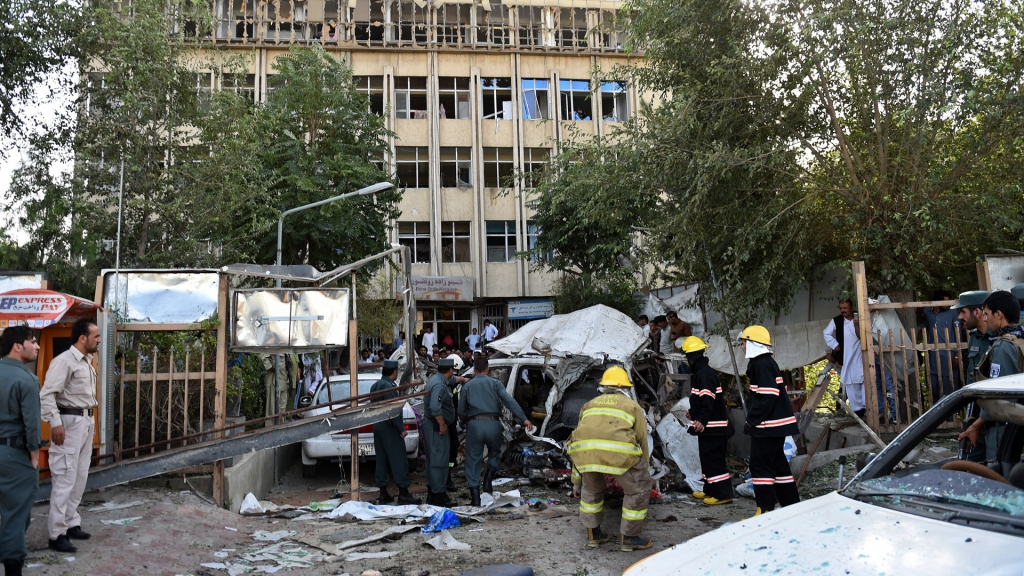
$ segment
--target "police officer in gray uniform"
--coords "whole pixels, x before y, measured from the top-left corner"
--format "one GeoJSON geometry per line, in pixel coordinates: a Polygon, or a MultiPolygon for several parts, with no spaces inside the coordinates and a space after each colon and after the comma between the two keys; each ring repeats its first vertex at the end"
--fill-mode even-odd
{"type": "MultiPolygon", "coordinates": [[[[969,343],[967,351],[967,364],[965,372],[967,385],[975,382],[974,372],[981,359],[991,346],[991,340],[995,338],[988,329],[983,312],[983,304],[991,293],[987,291],[978,290],[961,293],[956,304],[951,309],[957,310],[960,324],[969,331],[969,343]]],[[[974,449],[966,455],[966,459],[983,464],[987,459],[986,455],[987,449],[984,436],[979,436],[979,440],[974,449]]],[[[968,407],[969,412],[965,424],[970,425],[980,414],[980,407],[972,402],[968,407]]],[[[991,459],[994,459],[995,446],[991,446],[991,459]]]]}
{"type": "MultiPolygon", "coordinates": [[[[411,504],[416,505],[420,504],[420,500],[412,497],[407,490],[410,484],[406,449],[404,440],[407,434],[404,428],[403,415],[399,414],[389,420],[373,424],[374,443],[376,462],[375,477],[380,493],[378,504],[389,504],[395,500],[388,492],[389,470],[399,491],[398,504],[403,505],[411,504]]],[[[370,392],[379,392],[397,388],[396,379],[398,371],[398,362],[393,360],[385,360],[383,364],[382,377],[371,388],[370,392]]],[[[373,399],[376,403],[400,397],[398,391],[394,390],[373,399]]]]}
{"type": "Polygon", "coordinates": [[[33,331],[26,326],[12,326],[5,329],[0,337],[0,429],[0,556],[7,576],[20,576],[27,553],[25,535],[30,523],[32,506],[38,491],[39,450],[41,442],[41,416],[39,396],[40,386],[38,379],[24,364],[37,360],[39,345],[33,331]]]}
{"type": "Polygon", "coordinates": [[[480,493],[481,469],[484,445],[488,451],[487,471],[483,481],[483,490],[489,493],[493,492],[492,482],[496,474],[501,458],[501,449],[503,441],[503,428],[500,420],[502,404],[530,431],[534,427],[519,405],[505,389],[503,384],[498,380],[489,376],[489,364],[486,358],[481,357],[474,361],[474,376],[461,390],[458,414],[461,421],[468,422],[466,442],[465,472],[472,500],[471,506],[481,506],[480,493]]]}
{"type": "Polygon", "coordinates": [[[451,390],[451,381],[465,380],[454,376],[454,359],[440,359],[438,372],[427,381],[424,403],[424,422],[423,431],[426,450],[426,477],[429,494],[426,503],[438,506],[450,507],[458,504],[447,495],[446,488],[449,466],[449,454],[450,446],[447,434],[453,434],[456,415],[451,390]]]}

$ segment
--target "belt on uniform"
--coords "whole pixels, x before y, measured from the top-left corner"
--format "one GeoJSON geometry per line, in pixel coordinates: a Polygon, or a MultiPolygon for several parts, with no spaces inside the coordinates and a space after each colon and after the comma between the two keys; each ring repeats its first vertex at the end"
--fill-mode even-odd
{"type": "Polygon", "coordinates": [[[65,407],[58,407],[58,412],[63,415],[69,415],[84,416],[88,413],[88,416],[92,417],[94,413],[94,409],[90,408],[88,409],[84,409],[65,407]]]}
{"type": "Polygon", "coordinates": [[[12,437],[0,438],[0,445],[5,445],[14,448],[25,448],[27,445],[26,438],[23,436],[16,436],[12,437]]]}
{"type": "Polygon", "coordinates": [[[498,415],[488,414],[481,415],[476,415],[471,417],[470,420],[480,420],[497,421],[501,419],[498,415]]]}

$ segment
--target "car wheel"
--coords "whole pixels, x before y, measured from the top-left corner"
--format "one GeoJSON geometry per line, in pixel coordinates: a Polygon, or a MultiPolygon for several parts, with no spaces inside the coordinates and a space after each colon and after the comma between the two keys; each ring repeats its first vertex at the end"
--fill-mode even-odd
{"type": "Polygon", "coordinates": [[[311,465],[303,464],[302,467],[302,474],[303,478],[313,478],[317,476],[318,468],[317,464],[315,463],[311,465]]]}

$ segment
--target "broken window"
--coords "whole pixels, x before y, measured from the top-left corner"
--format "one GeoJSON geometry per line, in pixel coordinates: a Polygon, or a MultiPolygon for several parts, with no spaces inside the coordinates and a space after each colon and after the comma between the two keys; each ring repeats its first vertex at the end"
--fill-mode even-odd
{"type": "Polygon", "coordinates": [[[195,86],[197,91],[199,104],[200,108],[205,111],[209,110],[212,97],[212,75],[208,72],[195,74],[195,86]]]}
{"type": "Polygon", "coordinates": [[[560,96],[561,116],[562,120],[591,120],[593,113],[592,97],[589,80],[560,80],[560,96]]]}
{"type": "Polygon", "coordinates": [[[429,188],[429,160],[427,147],[396,147],[396,174],[400,186],[406,188],[429,188]]]}
{"type": "Polygon", "coordinates": [[[429,21],[429,12],[426,6],[421,8],[414,2],[397,2],[393,4],[397,12],[396,16],[398,35],[395,39],[401,44],[427,45],[427,28],[429,21]]]}
{"type": "Polygon", "coordinates": [[[501,187],[510,183],[510,179],[514,172],[514,166],[513,153],[511,148],[503,148],[483,147],[484,187],[495,188],[501,187]]]}
{"type": "Polygon", "coordinates": [[[442,4],[437,8],[438,38],[438,43],[451,47],[468,46],[472,44],[470,14],[473,6],[466,4],[442,4]]]}
{"type": "Polygon", "coordinates": [[[531,120],[543,120],[551,118],[549,107],[549,81],[545,79],[522,79],[523,115],[524,119],[531,120]]]}
{"type": "Polygon", "coordinates": [[[484,119],[494,119],[509,120],[513,119],[512,90],[511,78],[482,78],[483,114],[484,119]]]}
{"type": "Polygon", "coordinates": [[[398,222],[398,232],[399,244],[410,247],[412,258],[412,263],[430,263],[430,247],[431,241],[430,226],[430,222],[398,222]]]}
{"type": "Polygon", "coordinates": [[[477,43],[486,46],[506,46],[511,44],[511,36],[509,29],[508,7],[496,2],[491,4],[485,0],[482,6],[477,6],[477,43]]]}
{"type": "Polygon", "coordinates": [[[357,0],[353,16],[354,25],[354,34],[356,42],[363,45],[382,45],[384,40],[384,0],[357,0]]]}
{"type": "Polygon", "coordinates": [[[629,116],[628,95],[625,83],[621,81],[613,81],[611,82],[602,82],[601,87],[602,117],[604,121],[619,122],[627,120],[629,116]]]}
{"type": "Polygon", "coordinates": [[[585,48],[587,45],[587,35],[588,29],[586,9],[581,8],[559,9],[559,26],[557,36],[558,46],[565,48],[585,48]]]}
{"type": "Polygon", "coordinates": [[[524,148],[523,153],[523,188],[534,188],[540,181],[542,174],[550,160],[550,149],[546,148],[524,148]]]}
{"type": "Polygon", "coordinates": [[[221,90],[233,92],[248,103],[255,103],[255,74],[244,74],[226,73],[222,75],[221,84],[221,90]]]}
{"type": "Polygon", "coordinates": [[[442,120],[446,118],[461,119],[470,119],[471,114],[470,95],[470,79],[459,77],[439,77],[439,116],[442,120]]]}
{"type": "Polygon", "coordinates": [[[395,77],[395,108],[396,118],[405,119],[427,119],[426,77],[395,77]]]}
{"type": "Polygon", "coordinates": [[[516,234],[516,221],[486,221],[486,262],[513,262],[517,249],[516,234]]]}
{"type": "Polygon", "coordinates": [[[357,90],[368,98],[370,111],[374,114],[383,116],[384,112],[384,80],[383,76],[353,76],[353,82],[357,90]]]}
{"type": "MultiPolygon", "coordinates": [[[[306,38],[306,26],[307,4],[306,0],[280,0],[265,3],[266,8],[265,21],[266,39],[273,41],[301,40],[306,38]]],[[[322,6],[322,1],[318,2],[322,6]]]]}
{"type": "Polygon", "coordinates": [[[470,222],[465,221],[442,222],[441,237],[441,261],[444,263],[453,263],[470,262],[470,222]]]}
{"type": "Polygon", "coordinates": [[[545,8],[538,6],[522,6],[518,8],[518,22],[519,46],[526,47],[540,47],[545,45],[545,31],[544,20],[545,8]]]}
{"type": "Polygon", "coordinates": [[[462,188],[472,187],[472,176],[471,147],[440,147],[440,162],[441,186],[449,188],[455,187],[462,188]]]}
{"type": "Polygon", "coordinates": [[[540,255],[533,253],[537,246],[538,236],[540,235],[540,231],[539,227],[535,221],[527,220],[526,249],[532,252],[529,258],[531,262],[536,262],[549,260],[553,255],[553,251],[550,251],[545,254],[540,255]]]}
{"type": "Polygon", "coordinates": [[[217,39],[239,39],[251,41],[255,39],[255,23],[257,19],[256,6],[256,0],[217,0],[215,7],[215,21],[217,39]]]}

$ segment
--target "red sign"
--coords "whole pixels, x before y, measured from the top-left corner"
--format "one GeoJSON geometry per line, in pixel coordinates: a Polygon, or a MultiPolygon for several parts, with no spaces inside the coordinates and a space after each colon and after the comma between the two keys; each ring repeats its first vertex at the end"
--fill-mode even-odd
{"type": "Polygon", "coordinates": [[[94,303],[58,292],[36,289],[20,289],[0,294],[0,329],[8,326],[23,325],[38,329],[58,323],[70,312],[73,317],[80,317],[97,308],[94,303]]]}

